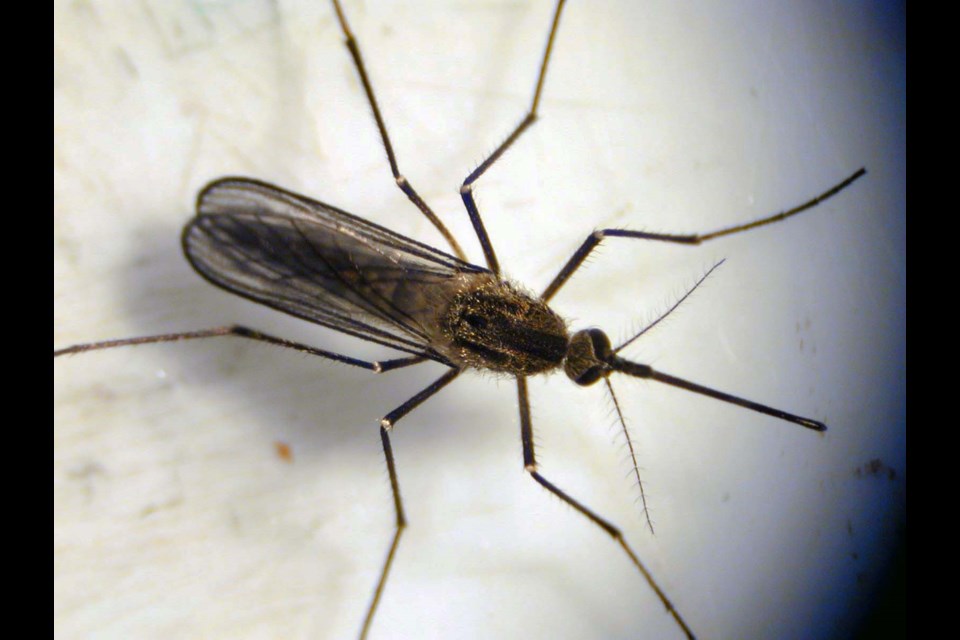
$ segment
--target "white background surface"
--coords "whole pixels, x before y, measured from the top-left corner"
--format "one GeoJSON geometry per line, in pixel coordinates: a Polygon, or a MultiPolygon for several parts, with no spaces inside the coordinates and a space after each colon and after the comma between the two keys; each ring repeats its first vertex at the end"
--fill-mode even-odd
{"type": "MultiPolygon", "coordinates": [[[[875,3],[570,3],[563,19],[538,123],[478,185],[478,202],[507,274],[540,291],[592,228],[616,226],[668,232],[708,231],[793,206],[865,165],[870,174],[839,197],[794,221],[693,249],[614,239],[554,299],[574,328],[601,326],[617,341],[666,308],[716,260],[729,260],[681,310],[627,354],[662,370],[829,423],[824,436],[677,390],[620,378],[614,383],[637,445],[656,529],[652,537],[643,523],[619,432],[602,388],[578,389],[561,375],[530,381],[541,468],[548,477],[620,526],[697,634],[703,637],[835,637],[869,600],[897,530],[905,527],[905,41],[896,17],[875,3]],[[856,473],[878,459],[896,475],[856,473]]],[[[376,424],[379,418],[443,372],[433,364],[380,376],[261,345],[228,339],[130,348],[54,362],[54,612],[57,637],[355,637],[391,535],[393,515],[376,424]],[[292,447],[292,463],[276,455],[276,441],[292,447]]],[[[258,177],[342,207],[426,242],[440,241],[395,186],[332,12],[325,2],[129,2],[54,3],[54,345],[211,327],[235,322],[357,356],[384,357],[383,351],[216,291],[190,271],[177,244],[199,188],[226,173],[258,177]]],[[[394,446],[410,525],[374,626],[373,637],[679,637],[679,632],[617,545],[523,474],[514,384],[469,374],[397,425],[394,446]]],[[[404,173],[456,232],[473,260],[482,260],[456,190],[463,177],[508,134],[528,105],[552,6],[512,2],[399,4],[348,2],[344,8],[361,43],[404,173]]]]}

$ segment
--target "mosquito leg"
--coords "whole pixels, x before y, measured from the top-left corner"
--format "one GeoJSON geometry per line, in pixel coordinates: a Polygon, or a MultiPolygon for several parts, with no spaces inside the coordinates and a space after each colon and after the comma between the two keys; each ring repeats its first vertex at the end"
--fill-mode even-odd
{"type": "Polygon", "coordinates": [[[228,336],[240,337],[284,347],[379,373],[420,363],[427,359],[423,356],[412,356],[380,361],[366,361],[309,346],[304,344],[275,337],[243,326],[232,325],[217,328],[187,332],[140,337],[79,344],[53,351],[55,357],[96,350],[135,345],[180,341],[228,336]]]}
{"type": "Polygon", "coordinates": [[[525,377],[517,376],[524,467],[534,480],[547,490],[555,495],[606,532],[621,546],[661,601],[667,610],[689,639],[693,637],[693,633],[660,586],[629,545],[618,528],[595,513],[542,476],[538,471],[534,453],[533,432],[525,377]]]}
{"type": "Polygon", "coordinates": [[[689,245],[697,245],[716,238],[734,234],[778,222],[812,208],[841,191],[866,173],[865,169],[861,168],[846,179],[817,196],[800,205],[785,211],[747,223],[721,229],[709,233],[684,235],[651,233],[618,229],[606,229],[593,231],[576,251],[541,295],[544,301],[549,301],[605,237],[618,237],[642,239],[689,245]]]}
{"type": "Polygon", "coordinates": [[[349,27],[344,13],[338,0],[332,0],[337,17],[345,38],[345,43],[353,60],[375,119],[376,124],[390,165],[391,172],[397,185],[418,208],[440,233],[451,248],[455,255],[462,260],[466,261],[466,256],[451,233],[403,175],[399,171],[398,163],[368,75],[355,37],[349,27]]]}
{"type": "Polygon", "coordinates": [[[472,194],[473,183],[491,167],[537,119],[537,111],[556,34],[562,9],[565,0],[558,0],[542,61],[531,106],[526,116],[501,145],[474,170],[463,182],[460,193],[475,231],[484,253],[487,265],[494,273],[500,274],[500,267],[494,250],[484,226],[472,194]]]}
{"type": "Polygon", "coordinates": [[[451,369],[426,388],[389,413],[381,420],[380,427],[381,440],[387,465],[393,498],[396,518],[394,534],[381,570],[379,578],[370,604],[363,622],[360,636],[361,640],[367,637],[391,567],[395,557],[401,535],[406,526],[406,519],[404,513],[392,448],[389,436],[389,432],[397,422],[408,413],[439,391],[453,380],[462,372],[458,369],[451,369]]]}

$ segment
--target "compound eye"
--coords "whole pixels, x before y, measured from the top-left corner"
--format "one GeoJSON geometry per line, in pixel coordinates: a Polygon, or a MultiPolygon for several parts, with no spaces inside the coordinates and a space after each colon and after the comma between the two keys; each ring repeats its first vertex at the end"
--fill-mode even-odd
{"type": "Polygon", "coordinates": [[[606,361],[611,352],[609,339],[600,329],[590,329],[577,332],[570,341],[564,363],[564,369],[569,378],[581,386],[589,386],[608,374],[612,370],[606,361]]]}
{"type": "Polygon", "coordinates": [[[589,368],[582,372],[574,381],[577,384],[581,386],[589,386],[597,382],[609,370],[604,366],[597,365],[589,368]]]}
{"type": "Polygon", "coordinates": [[[595,358],[600,361],[606,363],[611,354],[611,344],[607,335],[601,329],[589,329],[587,331],[592,345],[595,358]]]}

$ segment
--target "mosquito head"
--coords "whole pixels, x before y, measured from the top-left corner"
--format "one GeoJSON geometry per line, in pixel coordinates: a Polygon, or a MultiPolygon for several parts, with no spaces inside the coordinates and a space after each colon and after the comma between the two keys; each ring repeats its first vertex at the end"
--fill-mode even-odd
{"type": "Polygon", "coordinates": [[[602,330],[594,328],[578,331],[570,340],[564,362],[564,370],[570,379],[582,386],[590,386],[614,370],[611,362],[615,355],[611,347],[610,340],[602,330]]]}

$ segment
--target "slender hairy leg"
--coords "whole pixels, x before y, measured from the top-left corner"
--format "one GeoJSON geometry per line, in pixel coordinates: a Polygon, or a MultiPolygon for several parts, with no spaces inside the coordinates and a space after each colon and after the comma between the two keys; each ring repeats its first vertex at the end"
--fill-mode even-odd
{"type": "Polygon", "coordinates": [[[77,344],[54,351],[54,357],[96,350],[128,346],[230,336],[245,338],[287,348],[380,373],[420,363],[426,359],[422,356],[412,356],[381,361],[366,361],[339,354],[300,343],[272,336],[243,326],[231,325],[211,329],[159,335],[77,344]]]}
{"type": "Polygon", "coordinates": [[[349,27],[344,13],[338,0],[332,0],[337,17],[345,38],[345,43],[353,60],[372,111],[389,162],[392,175],[397,185],[442,235],[456,256],[462,260],[466,261],[465,255],[454,237],[429,206],[419,195],[405,177],[400,173],[397,160],[367,72],[355,37],[349,27]]]}
{"type": "Polygon", "coordinates": [[[841,191],[867,172],[862,168],[826,191],[802,204],[782,212],[750,222],[702,234],[691,234],[685,235],[652,233],[619,229],[605,229],[592,232],[576,251],[540,296],[548,302],[553,296],[582,264],[590,253],[596,248],[605,237],[621,237],[661,241],[689,245],[698,245],[713,239],[749,230],[784,220],[790,217],[812,208],[841,191]]]}
{"type": "Polygon", "coordinates": [[[495,273],[500,274],[500,267],[494,250],[484,226],[472,194],[473,183],[491,167],[537,119],[537,111],[558,26],[560,17],[565,0],[558,0],[540,68],[530,109],[525,117],[500,146],[483,161],[463,182],[460,193],[475,231],[484,253],[487,266],[495,273]]]}
{"type": "Polygon", "coordinates": [[[380,422],[380,434],[389,475],[396,517],[394,534],[381,570],[375,590],[362,625],[360,639],[367,637],[378,605],[382,595],[391,566],[395,557],[401,535],[406,526],[406,519],[404,513],[392,448],[389,436],[389,432],[400,419],[443,388],[462,372],[458,369],[452,369],[423,390],[386,415],[380,422]]]}
{"type": "Polygon", "coordinates": [[[570,496],[538,473],[534,450],[532,425],[525,377],[517,376],[524,467],[534,480],[602,529],[620,545],[657,595],[667,610],[689,639],[694,637],[689,627],[651,574],[628,544],[619,528],[599,516],[580,502],[570,496]]]}

